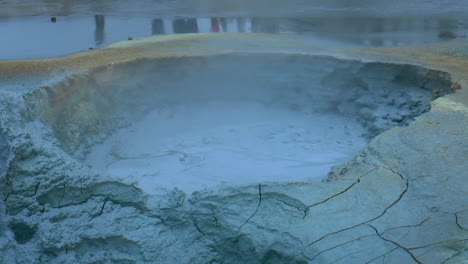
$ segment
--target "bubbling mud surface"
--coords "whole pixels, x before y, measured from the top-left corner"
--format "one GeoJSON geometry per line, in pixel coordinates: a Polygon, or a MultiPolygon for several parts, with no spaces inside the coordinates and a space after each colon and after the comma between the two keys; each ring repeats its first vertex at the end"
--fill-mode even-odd
{"type": "Polygon", "coordinates": [[[405,126],[422,113],[429,111],[431,100],[447,92],[448,82],[445,74],[408,65],[395,65],[341,60],[320,56],[230,54],[200,58],[190,57],[171,59],[144,60],[97,69],[82,76],[77,75],[56,86],[39,90],[30,96],[31,112],[38,113],[42,119],[51,125],[60,147],[81,161],[104,179],[135,185],[150,194],[177,188],[189,193],[225,183],[237,185],[270,182],[300,182],[319,181],[327,177],[333,166],[347,162],[373,138],[384,131],[397,126],[405,126]]]}
{"type": "Polygon", "coordinates": [[[174,105],[154,110],[141,120],[130,126],[117,132],[100,144],[94,146],[87,158],[86,163],[124,182],[136,182],[139,187],[150,193],[160,188],[178,188],[187,192],[191,192],[223,183],[240,184],[274,181],[316,181],[324,178],[332,166],[340,164],[352,157],[367,141],[362,135],[365,131],[363,127],[355,121],[337,113],[320,113],[292,108],[270,106],[256,102],[219,102],[214,102],[183,105],[174,105]]]}

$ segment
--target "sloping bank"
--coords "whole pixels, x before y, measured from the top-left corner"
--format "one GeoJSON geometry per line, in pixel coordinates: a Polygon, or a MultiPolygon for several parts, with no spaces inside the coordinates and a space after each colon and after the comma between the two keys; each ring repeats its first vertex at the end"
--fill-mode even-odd
{"type": "MultiPolygon", "coordinates": [[[[0,263],[459,263],[468,258],[468,195],[467,190],[468,128],[468,50],[466,41],[412,48],[332,51],[314,46],[301,40],[269,35],[218,34],[164,37],[120,43],[103,50],[86,52],[49,60],[0,62],[0,184],[1,188],[0,263]],[[100,174],[83,165],[82,158],[88,147],[103,140],[114,131],[141,117],[151,109],[158,94],[145,85],[168,67],[187,64],[202,65],[220,60],[226,64],[263,66],[269,70],[306,67],[312,77],[308,81],[331,90],[313,104],[324,103],[323,108],[347,112],[367,129],[370,143],[349,162],[333,169],[325,182],[263,182],[243,186],[225,185],[188,194],[176,189],[147,194],[135,183],[126,183],[100,174]]],[[[308,74],[297,74],[302,78],[308,74]]]]}

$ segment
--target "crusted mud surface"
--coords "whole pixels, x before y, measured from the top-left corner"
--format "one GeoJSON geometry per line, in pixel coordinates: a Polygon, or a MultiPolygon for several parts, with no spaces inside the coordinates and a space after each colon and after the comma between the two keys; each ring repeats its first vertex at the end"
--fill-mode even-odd
{"type": "Polygon", "coordinates": [[[451,263],[464,263],[468,257],[468,206],[467,202],[468,112],[466,42],[411,48],[371,50],[346,50],[324,58],[327,51],[298,40],[264,35],[221,35],[209,35],[168,37],[134,41],[131,45],[119,44],[105,50],[51,60],[24,62],[0,62],[0,190],[0,263],[451,263]],[[165,57],[222,55],[237,57],[242,53],[282,56],[280,60],[305,63],[319,60],[326,73],[317,82],[336,87],[349,84],[361,87],[351,94],[338,93],[348,100],[339,101],[343,111],[352,114],[369,132],[370,142],[348,162],[333,169],[325,182],[261,182],[245,185],[227,185],[186,193],[176,188],[149,194],[136,184],[123,182],[85,166],[82,160],[88,147],[100,142],[117,129],[128,126],[128,120],[142,118],[150,109],[150,102],[143,95],[139,104],[129,104],[129,92],[147,94],[144,89],[136,91],[115,84],[132,74],[131,68],[158,72],[151,66],[165,57]],[[416,87],[423,93],[422,107],[392,108],[392,94],[381,96],[382,77],[389,89],[396,86],[406,92],[416,87]],[[370,118],[365,105],[346,103],[371,93],[377,94],[373,110],[385,104],[384,114],[370,118]],[[387,116],[385,112],[394,111],[401,116],[387,116]]]}

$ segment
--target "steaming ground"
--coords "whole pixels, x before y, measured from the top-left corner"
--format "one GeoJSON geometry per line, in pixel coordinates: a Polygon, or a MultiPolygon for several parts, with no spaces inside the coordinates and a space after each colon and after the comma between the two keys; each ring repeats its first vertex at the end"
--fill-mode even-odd
{"type": "Polygon", "coordinates": [[[366,142],[361,136],[365,131],[360,125],[351,119],[332,113],[312,113],[291,109],[267,106],[259,103],[240,103],[212,102],[214,103],[181,105],[155,110],[130,127],[118,131],[101,144],[94,146],[87,158],[86,163],[96,169],[101,170],[110,176],[125,182],[132,182],[151,194],[161,188],[171,189],[176,187],[188,193],[223,183],[241,184],[271,181],[318,181],[325,177],[332,166],[342,163],[351,158],[366,142]]]}

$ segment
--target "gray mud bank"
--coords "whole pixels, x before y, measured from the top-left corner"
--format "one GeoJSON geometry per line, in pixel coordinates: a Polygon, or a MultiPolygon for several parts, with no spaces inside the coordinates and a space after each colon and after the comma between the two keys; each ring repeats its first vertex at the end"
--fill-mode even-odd
{"type": "Polygon", "coordinates": [[[466,112],[432,111],[431,103],[442,109],[446,102],[443,96],[452,92],[453,83],[448,73],[411,65],[345,60],[323,56],[238,53],[227,55],[138,60],[94,69],[16,92],[12,89],[1,89],[0,148],[0,209],[5,213],[0,220],[0,263],[458,263],[466,257],[468,207],[450,197],[467,195],[459,184],[466,175],[463,156],[467,146],[452,138],[462,134],[466,112]]]}

